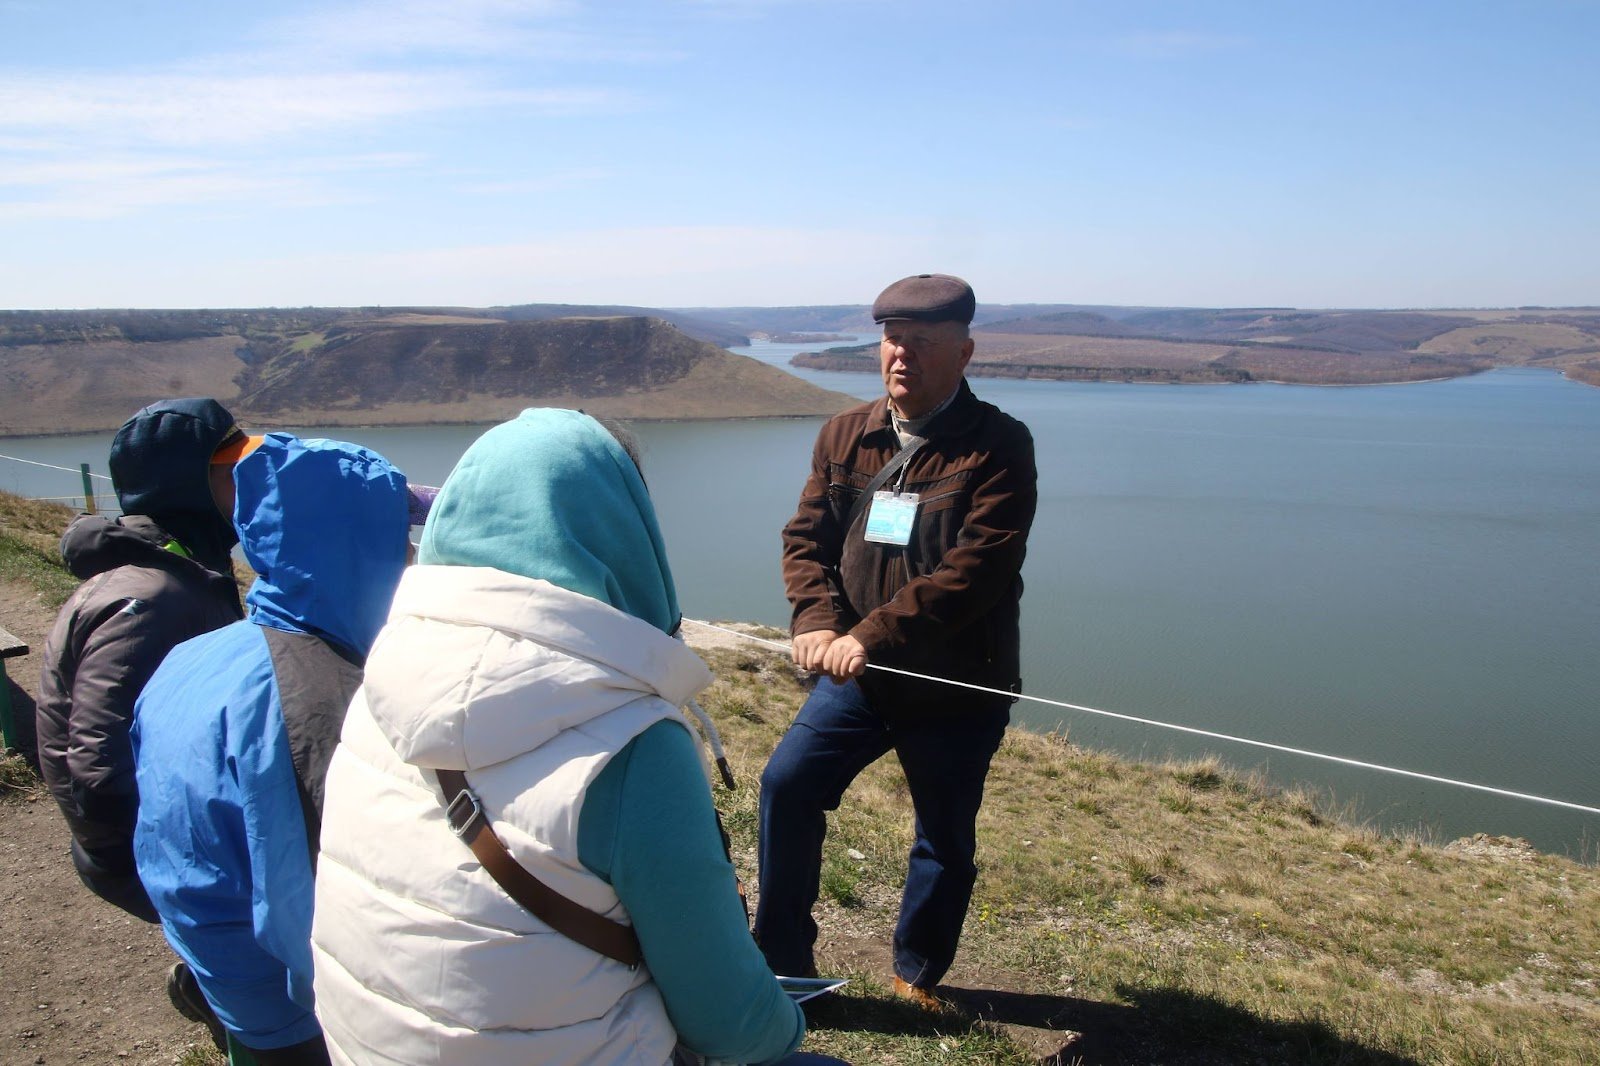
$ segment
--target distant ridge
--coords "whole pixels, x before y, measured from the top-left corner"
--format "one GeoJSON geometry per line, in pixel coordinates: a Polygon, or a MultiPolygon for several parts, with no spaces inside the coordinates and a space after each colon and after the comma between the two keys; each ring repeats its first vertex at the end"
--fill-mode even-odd
{"type": "MultiPolygon", "coordinates": [[[[1196,383],[1271,381],[1311,384],[1374,384],[1458,377],[1498,366],[1534,366],[1557,370],[1578,381],[1600,386],[1600,315],[1589,309],[1545,309],[1422,311],[1300,310],[1289,308],[1171,308],[982,307],[973,327],[977,348],[969,375],[1071,380],[1196,383]]],[[[862,348],[830,348],[796,357],[793,363],[811,369],[876,371],[875,345],[862,348]]],[[[792,309],[777,309],[771,327],[790,322],[792,309]]],[[[759,329],[759,321],[753,314],[740,322],[759,329]]]]}

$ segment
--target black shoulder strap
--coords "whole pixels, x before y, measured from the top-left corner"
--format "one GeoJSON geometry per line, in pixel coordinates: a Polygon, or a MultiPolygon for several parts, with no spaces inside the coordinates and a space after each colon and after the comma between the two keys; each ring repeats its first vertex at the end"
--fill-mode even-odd
{"type": "Polygon", "coordinates": [[[583,946],[632,968],[639,965],[641,954],[637,936],[632,927],[605,917],[551,889],[515,860],[492,830],[478,797],[471,789],[463,771],[439,768],[435,773],[443,791],[448,823],[457,836],[466,843],[485,869],[508,895],[545,924],[583,946]]]}
{"type": "Polygon", "coordinates": [[[927,438],[912,436],[906,445],[894,456],[887,463],[862,491],[852,507],[844,527],[844,533],[848,535],[864,507],[868,505],[873,495],[923,447],[928,443],[927,438]]]}

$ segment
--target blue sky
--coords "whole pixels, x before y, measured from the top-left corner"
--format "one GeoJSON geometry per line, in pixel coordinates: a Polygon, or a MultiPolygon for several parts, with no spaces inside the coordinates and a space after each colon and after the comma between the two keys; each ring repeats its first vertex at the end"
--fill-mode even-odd
{"type": "Polygon", "coordinates": [[[0,0],[0,307],[152,307],[593,302],[670,306],[868,302],[888,280],[924,269],[960,273],[990,302],[1401,307],[1600,304],[1600,3],[1588,2],[970,2],[879,0],[482,0],[290,3],[0,0]]]}

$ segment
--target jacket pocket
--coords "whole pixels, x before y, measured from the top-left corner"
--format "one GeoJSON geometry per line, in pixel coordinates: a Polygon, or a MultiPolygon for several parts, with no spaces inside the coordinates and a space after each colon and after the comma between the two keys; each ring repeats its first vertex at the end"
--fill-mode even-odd
{"type": "Polygon", "coordinates": [[[962,488],[943,492],[919,501],[915,534],[905,554],[908,576],[926,576],[939,568],[946,553],[956,546],[967,508],[960,505],[966,494],[962,488]]]}

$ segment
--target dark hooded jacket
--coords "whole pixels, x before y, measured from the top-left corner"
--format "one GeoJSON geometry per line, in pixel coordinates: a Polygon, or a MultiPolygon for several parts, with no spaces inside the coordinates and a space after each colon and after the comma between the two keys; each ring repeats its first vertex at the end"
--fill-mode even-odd
{"type": "Polygon", "coordinates": [[[69,825],[74,863],[86,885],[110,901],[146,919],[154,917],[135,876],[132,846],[138,799],[128,729],[137,696],[168,652],[181,642],[239,619],[242,613],[231,567],[232,525],[215,510],[208,481],[210,455],[234,426],[232,416],[213,400],[173,400],[146,407],[121,428],[112,445],[111,464],[124,516],[116,521],[93,515],[79,515],[64,534],[60,549],[70,571],[85,581],[61,610],[45,645],[37,717],[41,770],[69,825]]]}

